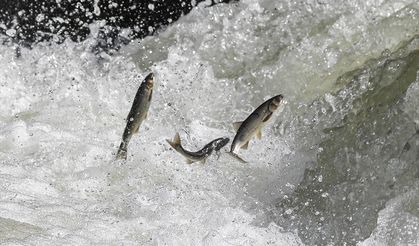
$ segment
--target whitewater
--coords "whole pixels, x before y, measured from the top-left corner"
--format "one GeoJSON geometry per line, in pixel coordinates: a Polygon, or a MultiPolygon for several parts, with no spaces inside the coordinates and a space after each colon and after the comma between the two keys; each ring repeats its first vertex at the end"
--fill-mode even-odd
{"type": "MultiPolygon", "coordinates": [[[[190,13],[154,35],[141,40],[134,40],[113,55],[92,53],[101,21],[92,24],[90,38],[78,43],[68,40],[60,44],[44,42],[20,50],[21,55],[17,58],[14,44],[2,43],[0,51],[0,243],[6,245],[361,245],[417,245],[419,240],[419,3],[415,0],[321,1],[243,0],[238,2],[207,7],[208,3],[200,3],[190,13]],[[284,95],[286,102],[263,130],[261,140],[251,140],[248,150],[241,150],[240,155],[249,162],[244,165],[225,154],[211,156],[205,163],[186,164],[186,160],[165,142],[179,132],[185,149],[196,150],[217,137],[234,137],[233,122],[244,120],[262,102],[277,94],[284,95]],[[155,74],[154,93],[148,117],[130,143],[127,162],[114,161],[134,96],[142,80],[150,71],[155,74]]],[[[130,36],[128,30],[121,35],[130,36]]]]}

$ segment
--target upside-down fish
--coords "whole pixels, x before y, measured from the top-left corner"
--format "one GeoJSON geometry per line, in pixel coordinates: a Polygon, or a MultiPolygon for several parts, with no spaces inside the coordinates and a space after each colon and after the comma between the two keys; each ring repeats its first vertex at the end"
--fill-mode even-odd
{"type": "Polygon", "coordinates": [[[194,162],[201,161],[205,164],[207,157],[211,155],[213,151],[218,151],[225,146],[229,142],[229,138],[218,138],[205,145],[201,150],[194,152],[193,152],[186,150],[182,147],[180,138],[179,133],[176,133],[176,134],[173,140],[166,140],[170,145],[170,146],[182,155],[187,159],[187,163],[190,164],[194,162]]]}

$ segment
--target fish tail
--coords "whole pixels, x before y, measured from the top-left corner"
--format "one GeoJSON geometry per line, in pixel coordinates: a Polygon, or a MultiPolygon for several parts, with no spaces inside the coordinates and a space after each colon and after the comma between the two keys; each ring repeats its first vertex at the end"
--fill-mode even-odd
{"type": "Polygon", "coordinates": [[[243,159],[238,155],[231,151],[230,152],[226,152],[229,154],[237,160],[242,163],[246,163],[248,162],[243,159]]]}
{"type": "Polygon", "coordinates": [[[177,147],[181,145],[181,142],[180,137],[178,131],[175,135],[175,138],[174,136],[173,140],[166,139],[166,140],[172,148],[177,149],[177,147]]]}
{"type": "Polygon", "coordinates": [[[116,157],[116,159],[121,159],[126,160],[127,158],[127,147],[125,143],[126,142],[121,142],[121,144],[118,150],[116,157]]]}

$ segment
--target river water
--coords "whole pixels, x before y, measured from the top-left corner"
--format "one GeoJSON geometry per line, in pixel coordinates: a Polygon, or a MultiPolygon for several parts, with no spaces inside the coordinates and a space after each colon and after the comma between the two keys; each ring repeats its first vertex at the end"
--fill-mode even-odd
{"type": "Polygon", "coordinates": [[[90,51],[96,44],[95,33],[101,23],[91,25],[92,36],[79,44],[68,40],[62,44],[40,43],[30,49],[22,48],[19,58],[11,45],[0,45],[0,232],[0,242],[9,245],[341,245],[417,245],[419,240],[419,3],[414,0],[381,0],[340,2],[324,0],[320,1],[244,0],[237,3],[208,6],[202,3],[175,23],[153,36],[133,41],[112,56],[102,53],[100,59],[90,51]],[[218,137],[234,137],[233,122],[242,120],[263,101],[277,94],[283,94],[286,101],[263,131],[261,140],[251,140],[248,150],[241,150],[240,154],[248,163],[239,163],[228,155],[212,156],[206,162],[187,165],[185,160],[165,142],[179,132],[185,148],[193,150],[218,137]],[[114,161],[131,103],[141,80],[151,71],[155,73],[155,88],[148,118],[129,144],[127,163],[114,161]]]}

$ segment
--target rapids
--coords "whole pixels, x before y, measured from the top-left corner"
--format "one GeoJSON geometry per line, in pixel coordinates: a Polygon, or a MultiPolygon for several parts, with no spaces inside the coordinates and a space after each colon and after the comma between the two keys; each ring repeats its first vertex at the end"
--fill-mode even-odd
{"type": "Polygon", "coordinates": [[[30,49],[22,48],[18,58],[12,45],[0,44],[0,243],[12,245],[261,245],[411,245],[419,242],[419,3],[414,0],[321,1],[243,0],[237,3],[208,6],[202,2],[188,14],[156,34],[141,40],[134,40],[112,56],[102,52],[99,58],[90,51],[97,43],[98,23],[90,25],[91,36],[83,42],[39,43],[30,49]],[[283,94],[287,102],[263,130],[263,139],[251,141],[248,150],[241,150],[240,155],[250,163],[242,164],[227,155],[211,156],[204,166],[198,163],[187,165],[184,158],[170,148],[166,142],[178,131],[186,148],[195,150],[217,137],[234,137],[232,122],[242,120],[263,101],[276,94],[283,94]],[[113,161],[131,104],[140,82],[152,70],[155,74],[155,88],[148,118],[130,142],[127,163],[113,161]]]}

